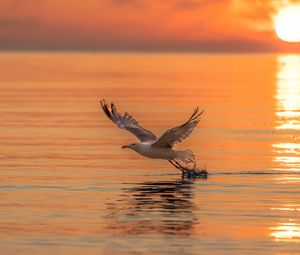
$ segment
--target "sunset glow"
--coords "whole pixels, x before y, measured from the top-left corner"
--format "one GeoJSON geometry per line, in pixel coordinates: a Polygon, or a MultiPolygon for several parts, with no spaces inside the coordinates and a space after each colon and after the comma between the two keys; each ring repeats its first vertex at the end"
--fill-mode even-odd
{"type": "Polygon", "coordinates": [[[24,1],[2,0],[0,4],[0,50],[86,50],[151,51],[155,50],[164,51],[196,51],[223,52],[300,51],[298,44],[286,44],[282,40],[296,42],[300,37],[297,25],[299,14],[299,7],[286,8],[287,5],[300,3],[300,1],[268,0],[264,1],[237,0],[223,1],[178,0],[170,1],[122,0],[95,0],[77,1],[65,0],[57,1],[45,0],[41,1],[31,0],[24,1]],[[276,17],[274,29],[274,15],[276,17]]]}
{"type": "Polygon", "coordinates": [[[275,18],[275,19],[274,23],[277,36],[282,40],[288,42],[299,42],[300,40],[300,5],[293,5],[285,8],[281,10],[275,18]]]}
{"type": "Polygon", "coordinates": [[[211,254],[300,255],[300,0],[13,0],[0,0],[0,193],[0,255],[124,255],[211,254]]]}

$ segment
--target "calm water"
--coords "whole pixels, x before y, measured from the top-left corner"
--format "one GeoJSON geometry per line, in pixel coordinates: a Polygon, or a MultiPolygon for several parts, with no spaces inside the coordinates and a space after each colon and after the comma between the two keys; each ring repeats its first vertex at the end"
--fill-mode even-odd
{"type": "Polygon", "coordinates": [[[0,60],[0,206],[0,254],[152,254],[176,254],[181,255],[208,254],[300,254],[300,55],[234,55],[108,54],[26,54],[0,53],[0,60]],[[115,102],[121,110],[130,112],[146,127],[158,134],[163,133],[165,129],[181,124],[198,104],[205,111],[198,129],[179,148],[191,148],[197,155],[198,165],[206,167],[210,174],[207,180],[181,179],[179,171],[173,168],[168,162],[143,158],[128,150],[122,150],[121,146],[136,139],[131,135],[116,128],[99,109],[98,100],[104,97],[115,102]]]}

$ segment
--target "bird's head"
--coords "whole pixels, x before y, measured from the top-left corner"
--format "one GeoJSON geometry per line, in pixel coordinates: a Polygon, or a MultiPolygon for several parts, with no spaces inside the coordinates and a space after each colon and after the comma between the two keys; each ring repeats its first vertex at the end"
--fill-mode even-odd
{"type": "Polygon", "coordinates": [[[138,146],[139,148],[139,143],[130,143],[130,144],[122,146],[122,149],[128,148],[133,150],[137,150],[138,146]]]}

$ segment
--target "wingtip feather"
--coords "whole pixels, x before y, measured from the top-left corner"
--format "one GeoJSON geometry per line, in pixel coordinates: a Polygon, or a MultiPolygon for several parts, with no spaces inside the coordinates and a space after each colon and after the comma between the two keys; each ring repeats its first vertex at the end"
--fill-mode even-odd
{"type": "Polygon", "coordinates": [[[196,108],[191,116],[185,124],[188,123],[198,121],[197,124],[199,121],[199,117],[203,114],[204,110],[202,110],[199,114],[199,106],[196,107],[198,108],[196,108]]]}
{"type": "MultiPolygon", "coordinates": [[[[198,121],[199,122],[200,121],[199,118],[204,112],[204,110],[202,110],[199,114],[197,110],[197,114],[191,117],[190,120],[193,121],[198,121]]],[[[199,107],[196,108],[199,109],[199,107]]]]}
{"type": "Polygon", "coordinates": [[[117,114],[117,110],[115,105],[112,101],[111,105],[111,109],[113,114],[116,115],[117,114]]]}
{"type": "Polygon", "coordinates": [[[106,99],[102,99],[101,101],[100,99],[100,103],[102,108],[104,112],[110,120],[111,119],[112,119],[111,113],[109,108],[105,100],[106,99]]]}

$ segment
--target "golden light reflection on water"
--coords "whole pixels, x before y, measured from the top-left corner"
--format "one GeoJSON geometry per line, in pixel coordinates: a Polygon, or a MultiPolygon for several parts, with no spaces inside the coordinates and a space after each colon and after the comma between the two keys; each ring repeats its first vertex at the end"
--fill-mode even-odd
{"type": "Polygon", "coordinates": [[[277,144],[274,144],[273,147],[276,148],[283,149],[280,151],[279,149],[278,153],[291,153],[300,154],[300,144],[296,143],[281,143],[277,144]]]}
{"type": "Polygon", "coordinates": [[[276,227],[272,227],[271,230],[271,236],[274,237],[276,241],[295,242],[300,242],[300,224],[292,221],[288,221],[290,222],[282,223],[278,224],[276,227]]]}
{"type": "Polygon", "coordinates": [[[285,55],[283,56],[278,56],[277,60],[278,64],[277,80],[276,103],[276,117],[277,119],[275,128],[278,130],[289,130],[296,133],[287,136],[288,141],[284,142],[284,141],[272,145],[275,151],[276,155],[273,161],[278,163],[280,165],[279,170],[283,170],[300,171],[300,145],[298,142],[297,133],[300,128],[300,55],[285,55]]]}
{"type": "Polygon", "coordinates": [[[277,155],[274,159],[273,161],[278,163],[283,166],[284,166],[284,169],[292,171],[298,171],[300,168],[300,144],[296,143],[283,143],[273,144],[272,147],[274,148],[277,155]]]}
{"type": "Polygon", "coordinates": [[[277,101],[276,106],[277,110],[276,114],[277,118],[277,122],[276,129],[300,129],[300,56],[296,55],[287,55],[285,56],[279,56],[278,59],[277,87],[277,91],[276,96],[277,101]]]}
{"type": "MultiPolygon", "coordinates": [[[[281,140],[276,143],[272,144],[275,154],[276,154],[272,162],[276,162],[277,170],[300,171],[300,147],[298,135],[300,128],[300,56],[296,55],[287,55],[277,57],[278,64],[277,79],[276,102],[276,122],[275,129],[277,129],[279,133],[278,139],[281,140]]],[[[270,236],[277,242],[300,243],[300,224],[298,220],[300,209],[300,205],[296,203],[286,203],[281,206],[269,208],[284,216],[285,220],[274,223],[274,226],[270,228],[270,236]]],[[[295,175],[285,175],[283,176],[278,176],[274,178],[279,185],[299,185],[300,177],[295,175]]]]}

